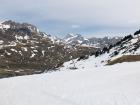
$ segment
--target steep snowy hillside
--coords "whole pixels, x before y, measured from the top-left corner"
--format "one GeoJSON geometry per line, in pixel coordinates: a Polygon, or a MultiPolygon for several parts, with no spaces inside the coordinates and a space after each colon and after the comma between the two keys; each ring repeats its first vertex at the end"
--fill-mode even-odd
{"type": "Polygon", "coordinates": [[[75,71],[66,71],[68,70],[53,72],[54,73],[41,74],[32,76],[14,77],[16,78],[2,79],[0,81],[0,105],[139,105],[140,103],[140,69],[139,71],[140,66],[140,62],[128,63],[124,63],[111,66],[101,67],[97,68],[88,66],[93,64],[91,60],[85,62],[85,66],[89,69],[82,70],[84,69],[79,69],[75,71]]]}
{"type": "Polygon", "coordinates": [[[107,65],[111,65],[124,62],[131,62],[140,61],[140,41],[139,39],[140,35],[138,34],[136,35],[130,35],[126,36],[120,40],[120,41],[113,45],[107,46],[109,47],[104,47],[103,49],[96,52],[95,55],[96,56],[82,56],[77,59],[73,60],[70,61],[65,63],[64,65],[64,69],[89,69],[95,67],[99,67],[107,65]],[[92,63],[89,63],[90,62],[92,63]]]}

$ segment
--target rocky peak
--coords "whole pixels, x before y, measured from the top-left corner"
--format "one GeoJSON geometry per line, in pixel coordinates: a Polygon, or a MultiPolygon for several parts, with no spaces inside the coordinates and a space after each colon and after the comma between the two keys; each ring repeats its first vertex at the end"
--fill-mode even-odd
{"type": "Polygon", "coordinates": [[[89,44],[89,43],[88,39],[84,38],[81,34],[68,34],[64,39],[65,43],[72,45],[78,45],[89,44]]]}
{"type": "Polygon", "coordinates": [[[0,24],[4,25],[9,26],[10,29],[20,29],[29,30],[30,32],[39,33],[39,31],[36,26],[26,23],[21,23],[15,22],[11,20],[7,20],[9,21],[6,21],[0,24]]]}

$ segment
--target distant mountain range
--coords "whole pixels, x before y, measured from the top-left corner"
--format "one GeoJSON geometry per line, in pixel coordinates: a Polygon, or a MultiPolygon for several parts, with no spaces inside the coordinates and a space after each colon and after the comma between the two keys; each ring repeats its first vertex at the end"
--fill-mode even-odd
{"type": "Polygon", "coordinates": [[[121,37],[116,37],[118,36],[114,37],[108,37],[98,38],[94,37],[90,38],[84,38],[82,35],[78,34],[68,34],[68,36],[67,34],[65,38],[63,38],[63,39],[66,44],[73,45],[89,46],[97,47],[98,48],[102,48],[107,46],[112,45],[121,40],[123,38],[121,37]]]}

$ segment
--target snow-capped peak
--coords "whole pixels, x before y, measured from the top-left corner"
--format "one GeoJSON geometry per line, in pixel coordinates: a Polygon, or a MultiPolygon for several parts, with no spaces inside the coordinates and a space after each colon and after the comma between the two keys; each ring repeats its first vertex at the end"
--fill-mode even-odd
{"type": "Polygon", "coordinates": [[[10,25],[4,24],[2,21],[0,24],[0,29],[9,29],[10,27],[10,25]]]}
{"type": "Polygon", "coordinates": [[[89,45],[89,40],[85,38],[80,34],[74,34],[71,33],[67,34],[67,36],[62,40],[64,40],[66,44],[69,44],[74,45],[72,44],[76,45],[80,45],[84,44],[89,45]]]}

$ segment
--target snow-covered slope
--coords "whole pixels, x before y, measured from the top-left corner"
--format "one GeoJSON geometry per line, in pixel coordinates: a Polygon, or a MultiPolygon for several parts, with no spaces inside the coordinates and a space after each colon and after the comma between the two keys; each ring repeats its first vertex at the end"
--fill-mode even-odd
{"type": "Polygon", "coordinates": [[[106,65],[108,59],[110,59],[108,54],[104,54],[104,55],[99,56],[101,57],[96,57],[95,59],[95,56],[92,56],[87,59],[83,60],[81,59],[79,62],[78,59],[72,60],[68,62],[64,63],[64,67],[61,68],[61,70],[63,70],[68,69],[66,70],[72,69],[72,70],[76,68],[82,70],[87,70],[93,68],[100,67],[104,67],[102,66],[106,65]]]}
{"type": "Polygon", "coordinates": [[[138,38],[133,38],[130,40],[124,40],[122,41],[112,48],[111,48],[109,52],[105,52],[97,57],[91,55],[88,59],[77,61],[77,59],[66,62],[63,67],[61,67],[59,71],[43,74],[28,76],[19,77],[4,79],[0,79],[0,105],[139,105],[140,103],[140,69],[139,71],[140,66],[140,62],[123,63],[110,66],[103,66],[107,64],[108,60],[112,60],[124,54],[136,55],[140,55],[139,48],[133,50],[135,43],[139,44],[138,38]],[[117,55],[112,55],[115,51],[119,51],[117,55]],[[72,69],[76,67],[78,69],[72,69]],[[131,45],[129,44],[131,40],[131,45]]]}
{"type": "MultiPolygon", "coordinates": [[[[80,69],[72,71],[66,71],[68,70],[53,72],[54,73],[41,74],[32,76],[28,76],[18,77],[7,79],[1,79],[0,82],[0,105],[140,105],[140,69],[139,71],[140,66],[140,62],[135,62],[133,63],[124,63],[111,66],[101,67],[97,68],[93,67],[89,67],[86,70],[80,69]]],[[[84,65],[87,66],[92,65],[92,61],[88,60],[90,61],[90,63],[84,65]]]]}

